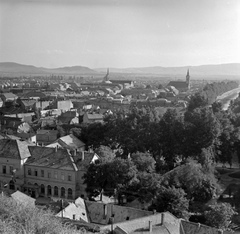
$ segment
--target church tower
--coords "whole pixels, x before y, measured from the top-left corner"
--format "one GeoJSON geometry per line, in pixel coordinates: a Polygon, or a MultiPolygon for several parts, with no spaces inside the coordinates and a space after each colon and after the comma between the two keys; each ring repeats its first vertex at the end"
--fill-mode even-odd
{"type": "Polygon", "coordinates": [[[190,88],[190,80],[189,69],[188,69],[186,77],[186,82],[189,88],[190,88]]]}

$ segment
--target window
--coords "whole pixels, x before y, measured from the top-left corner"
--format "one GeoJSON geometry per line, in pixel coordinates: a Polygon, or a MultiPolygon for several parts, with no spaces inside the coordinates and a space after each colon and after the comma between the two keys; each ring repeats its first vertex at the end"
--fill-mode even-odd
{"type": "Polygon", "coordinates": [[[64,175],[65,174],[61,173],[61,180],[64,180],[64,175]]]}
{"type": "Polygon", "coordinates": [[[76,218],[76,215],[74,213],[73,215],[73,220],[77,219],[76,218]]]}
{"type": "Polygon", "coordinates": [[[6,174],[6,165],[3,165],[2,168],[2,173],[5,174],[6,174]]]}
{"type": "Polygon", "coordinates": [[[42,183],[40,187],[40,192],[41,194],[45,194],[45,187],[42,183]]]}
{"type": "Polygon", "coordinates": [[[57,173],[55,170],[54,174],[54,178],[57,179],[58,178],[57,173]]]}
{"type": "Polygon", "coordinates": [[[58,196],[58,187],[56,185],[54,188],[54,196],[58,196]]]}
{"type": "Polygon", "coordinates": [[[70,175],[68,175],[68,181],[72,181],[72,176],[70,175]]]}
{"type": "Polygon", "coordinates": [[[15,190],[15,185],[13,181],[11,180],[9,183],[9,187],[11,190],[15,190]]]}
{"type": "Polygon", "coordinates": [[[31,175],[31,170],[32,169],[28,168],[28,175],[31,175]]]}
{"type": "Polygon", "coordinates": [[[44,177],[44,170],[41,170],[41,177],[44,177]]]}
{"type": "Polygon", "coordinates": [[[61,189],[61,197],[63,197],[64,199],[65,195],[65,188],[63,186],[61,189]]]}
{"type": "Polygon", "coordinates": [[[36,169],[34,174],[36,175],[34,176],[38,176],[38,171],[36,169]]]}
{"type": "Polygon", "coordinates": [[[47,192],[50,197],[52,194],[52,190],[50,185],[48,185],[47,188],[47,192]]]}
{"type": "Polygon", "coordinates": [[[13,166],[9,166],[9,171],[12,176],[13,174],[13,166]]]}
{"type": "Polygon", "coordinates": [[[68,198],[70,198],[70,200],[73,196],[73,192],[71,188],[69,188],[68,191],[68,198]]]}
{"type": "Polygon", "coordinates": [[[51,172],[48,172],[48,178],[51,178],[51,172]]]}

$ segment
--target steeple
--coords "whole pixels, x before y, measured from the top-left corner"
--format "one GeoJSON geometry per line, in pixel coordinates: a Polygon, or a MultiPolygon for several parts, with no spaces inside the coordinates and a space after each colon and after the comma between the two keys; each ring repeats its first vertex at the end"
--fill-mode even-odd
{"type": "Polygon", "coordinates": [[[189,85],[190,81],[189,69],[188,69],[186,77],[186,81],[189,85]]]}
{"type": "Polygon", "coordinates": [[[190,80],[189,69],[188,69],[186,77],[186,82],[188,86],[188,89],[190,89],[190,80]]]}

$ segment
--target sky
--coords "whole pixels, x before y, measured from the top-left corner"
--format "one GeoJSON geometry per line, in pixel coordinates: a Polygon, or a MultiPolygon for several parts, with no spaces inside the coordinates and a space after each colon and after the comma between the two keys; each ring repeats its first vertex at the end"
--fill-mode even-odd
{"type": "Polygon", "coordinates": [[[240,63],[240,0],[235,0],[0,0],[0,62],[14,62],[42,67],[52,68],[66,66],[86,66],[91,68],[108,67],[122,68],[126,67],[171,66],[190,66],[206,64],[240,63]]]}

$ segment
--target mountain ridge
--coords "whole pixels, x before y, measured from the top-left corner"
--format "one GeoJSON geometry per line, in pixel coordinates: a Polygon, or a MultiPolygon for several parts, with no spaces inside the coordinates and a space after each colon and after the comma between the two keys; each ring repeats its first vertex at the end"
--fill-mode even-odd
{"type": "MultiPolygon", "coordinates": [[[[134,75],[132,74],[146,75],[165,76],[180,77],[184,77],[189,69],[191,77],[202,77],[204,78],[208,76],[219,76],[228,78],[229,76],[234,77],[240,78],[240,63],[226,63],[224,64],[210,64],[195,66],[189,66],[167,67],[160,66],[142,67],[114,68],[109,67],[110,74],[127,74],[134,75]]],[[[47,75],[53,74],[72,75],[95,75],[105,73],[107,72],[107,68],[96,68],[92,69],[88,67],[84,66],[67,66],[55,68],[50,68],[38,67],[31,65],[26,65],[13,62],[0,62],[0,74],[17,74],[15,73],[34,75],[32,74],[47,75]]]]}

